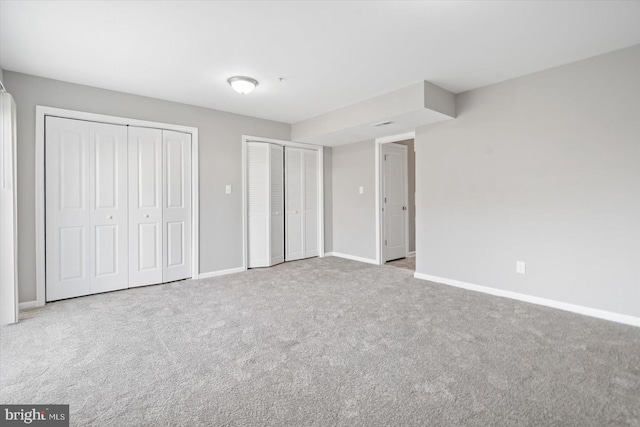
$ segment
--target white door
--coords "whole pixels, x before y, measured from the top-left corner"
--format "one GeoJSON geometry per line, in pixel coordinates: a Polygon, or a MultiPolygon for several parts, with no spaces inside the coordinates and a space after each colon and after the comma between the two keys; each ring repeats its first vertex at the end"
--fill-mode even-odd
{"type": "Polygon", "coordinates": [[[285,147],[285,201],[286,223],[285,234],[286,243],[285,247],[286,253],[285,258],[287,262],[304,258],[304,150],[296,148],[285,147]]]}
{"type": "Polygon", "coordinates": [[[163,279],[162,233],[163,223],[163,145],[162,130],[148,128],[128,127],[128,158],[129,216],[129,287],[161,283],[163,279]]]}
{"type": "Polygon", "coordinates": [[[127,253],[127,192],[126,183],[127,151],[127,127],[52,117],[47,117],[45,126],[46,212],[46,300],[51,301],[95,293],[128,288],[127,253]]]}
{"type": "Polygon", "coordinates": [[[247,189],[248,243],[248,268],[273,266],[284,261],[284,178],[283,174],[284,160],[283,146],[264,142],[248,142],[247,147],[247,189]]]}
{"type": "Polygon", "coordinates": [[[284,262],[285,258],[284,248],[285,244],[284,209],[284,151],[282,146],[274,144],[269,144],[270,148],[270,202],[271,206],[270,219],[270,260],[269,265],[272,266],[284,262]]]}
{"type": "Polygon", "coordinates": [[[89,177],[91,214],[90,224],[92,248],[89,259],[91,278],[91,294],[128,288],[128,212],[127,187],[127,131],[125,126],[97,123],[90,123],[90,156],[91,161],[89,177]]]}
{"type": "Polygon", "coordinates": [[[407,147],[400,144],[387,143],[382,145],[383,177],[383,233],[383,252],[385,261],[407,257],[407,178],[407,147]]]}
{"type": "Polygon", "coordinates": [[[163,258],[162,281],[167,282],[184,279],[191,277],[191,234],[191,134],[164,130],[163,135],[164,191],[163,204],[162,253],[163,258]]]}
{"type": "Polygon", "coordinates": [[[304,178],[304,214],[303,218],[304,226],[304,249],[303,258],[319,256],[319,245],[320,241],[319,230],[319,178],[318,174],[319,160],[319,155],[318,151],[312,150],[303,150],[304,178]]]}
{"type": "Polygon", "coordinates": [[[298,148],[285,147],[285,197],[286,227],[285,231],[286,247],[286,260],[289,261],[317,256],[320,254],[319,247],[320,243],[319,226],[319,155],[318,151],[298,148]]]}
{"type": "Polygon", "coordinates": [[[250,142],[247,146],[247,205],[248,261],[248,268],[266,267],[270,265],[269,254],[270,245],[269,226],[269,205],[270,191],[269,187],[270,165],[270,144],[266,143],[250,142]]]}
{"type": "Polygon", "coordinates": [[[16,125],[15,104],[10,94],[0,92],[0,325],[18,322],[17,237],[17,199],[16,186],[17,164],[16,125]]]}
{"type": "Polygon", "coordinates": [[[84,295],[91,294],[90,263],[91,254],[90,207],[90,148],[91,126],[90,122],[52,117],[47,117],[45,134],[46,248],[46,300],[50,301],[84,295]]]}

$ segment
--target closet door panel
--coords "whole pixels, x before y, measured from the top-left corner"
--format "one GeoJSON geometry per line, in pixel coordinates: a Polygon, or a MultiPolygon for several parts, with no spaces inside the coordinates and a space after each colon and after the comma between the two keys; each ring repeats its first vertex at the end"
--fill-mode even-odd
{"type": "Polygon", "coordinates": [[[269,253],[270,237],[270,217],[269,213],[270,191],[269,175],[270,171],[270,144],[251,142],[247,144],[247,190],[248,264],[248,268],[266,267],[270,265],[269,253]]]}
{"type": "Polygon", "coordinates": [[[129,173],[128,177],[129,199],[129,287],[159,283],[163,282],[163,274],[162,261],[163,256],[162,245],[163,209],[163,150],[162,131],[158,129],[128,127],[128,159],[129,173]]]}
{"type": "Polygon", "coordinates": [[[84,121],[47,117],[45,127],[45,167],[46,249],[46,300],[50,301],[91,294],[91,282],[90,263],[93,252],[92,248],[90,186],[89,181],[91,164],[90,157],[90,123],[84,121]]]}
{"type": "Polygon", "coordinates": [[[127,126],[122,126],[98,123],[91,123],[91,135],[90,156],[93,161],[90,175],[91,221],[91,229],[93,244],[93,250],[90,258],[91,272],[91,292],[96,293],[128,288],[128,212],[127,189],[127,126]]]}
{"type": "Polygon", "coordinates": [[[285,198],[286,226],[285,230],[286,248],[285,260],[290,261],[300,259],[304,256],[303,246],[304,238],[303,218],[304,200],[304,174],[303,149],[285,147],[285,198]]]}
{"type": "Polygon", "coordinates": [[[319,182],[318,169],[318,152],[314,150],[304,150],[304,249],[303,258],[314,257],[319,255],[319,228],[318,224],[319,214],[319,195],[318,186],[319,182]]]}
{"type": "Polygon", "coordinates": [[[285,237],[284,216],[284,151],[282,146],[274,144],[270,144],[270,200],[271,205],[270,220],[270,265],[275,265],[284,262],[285,257],[284,250],[285,246],[284,241],[285,237]]]}
{"type": "Polygon", "coordinates": [[[162,282],[168,282],[192,277],[191,268],[191,147],[191,135],[185,133],[162,130],[163,140],[163,183],[164,195],[162,239],[163,269],[162,282]]]}

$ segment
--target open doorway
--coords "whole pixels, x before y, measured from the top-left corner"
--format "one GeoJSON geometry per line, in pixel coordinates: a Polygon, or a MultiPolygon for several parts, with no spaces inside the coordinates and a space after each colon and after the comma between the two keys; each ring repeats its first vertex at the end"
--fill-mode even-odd
{"type": "Polygon", "coordinates": [[[377,221],[378,263],[415,271],[415,155],[413,134],[406,134],[394,137],[377,140],[376,149],[377,159],[377,221]]]}

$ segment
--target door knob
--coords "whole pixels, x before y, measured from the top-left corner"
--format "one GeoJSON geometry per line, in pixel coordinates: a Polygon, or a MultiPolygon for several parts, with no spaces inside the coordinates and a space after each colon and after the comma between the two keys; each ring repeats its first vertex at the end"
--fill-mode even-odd
{"type": "Polygon", "coordinates": [[[113,219],[113,216],[109,215],[108,217],[107,215],[107,219],[113,219]]]}
{"type": "Polygon", "coordinates": [[[145,218],[149,218],[149,214],[147,214],[146,213],[145,218]]]}

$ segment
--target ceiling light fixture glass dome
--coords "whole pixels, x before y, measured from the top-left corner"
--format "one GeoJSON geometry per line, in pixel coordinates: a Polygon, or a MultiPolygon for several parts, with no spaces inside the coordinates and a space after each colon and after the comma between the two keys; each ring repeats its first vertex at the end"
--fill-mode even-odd
{"type": "Polygon", "coordinates": [[[244,76],[235,76],[228,79],[228,82],[233,89],[237,92],[241,94],[248,94],[258,85],[258,81],[252,78],[244,76]]]}

